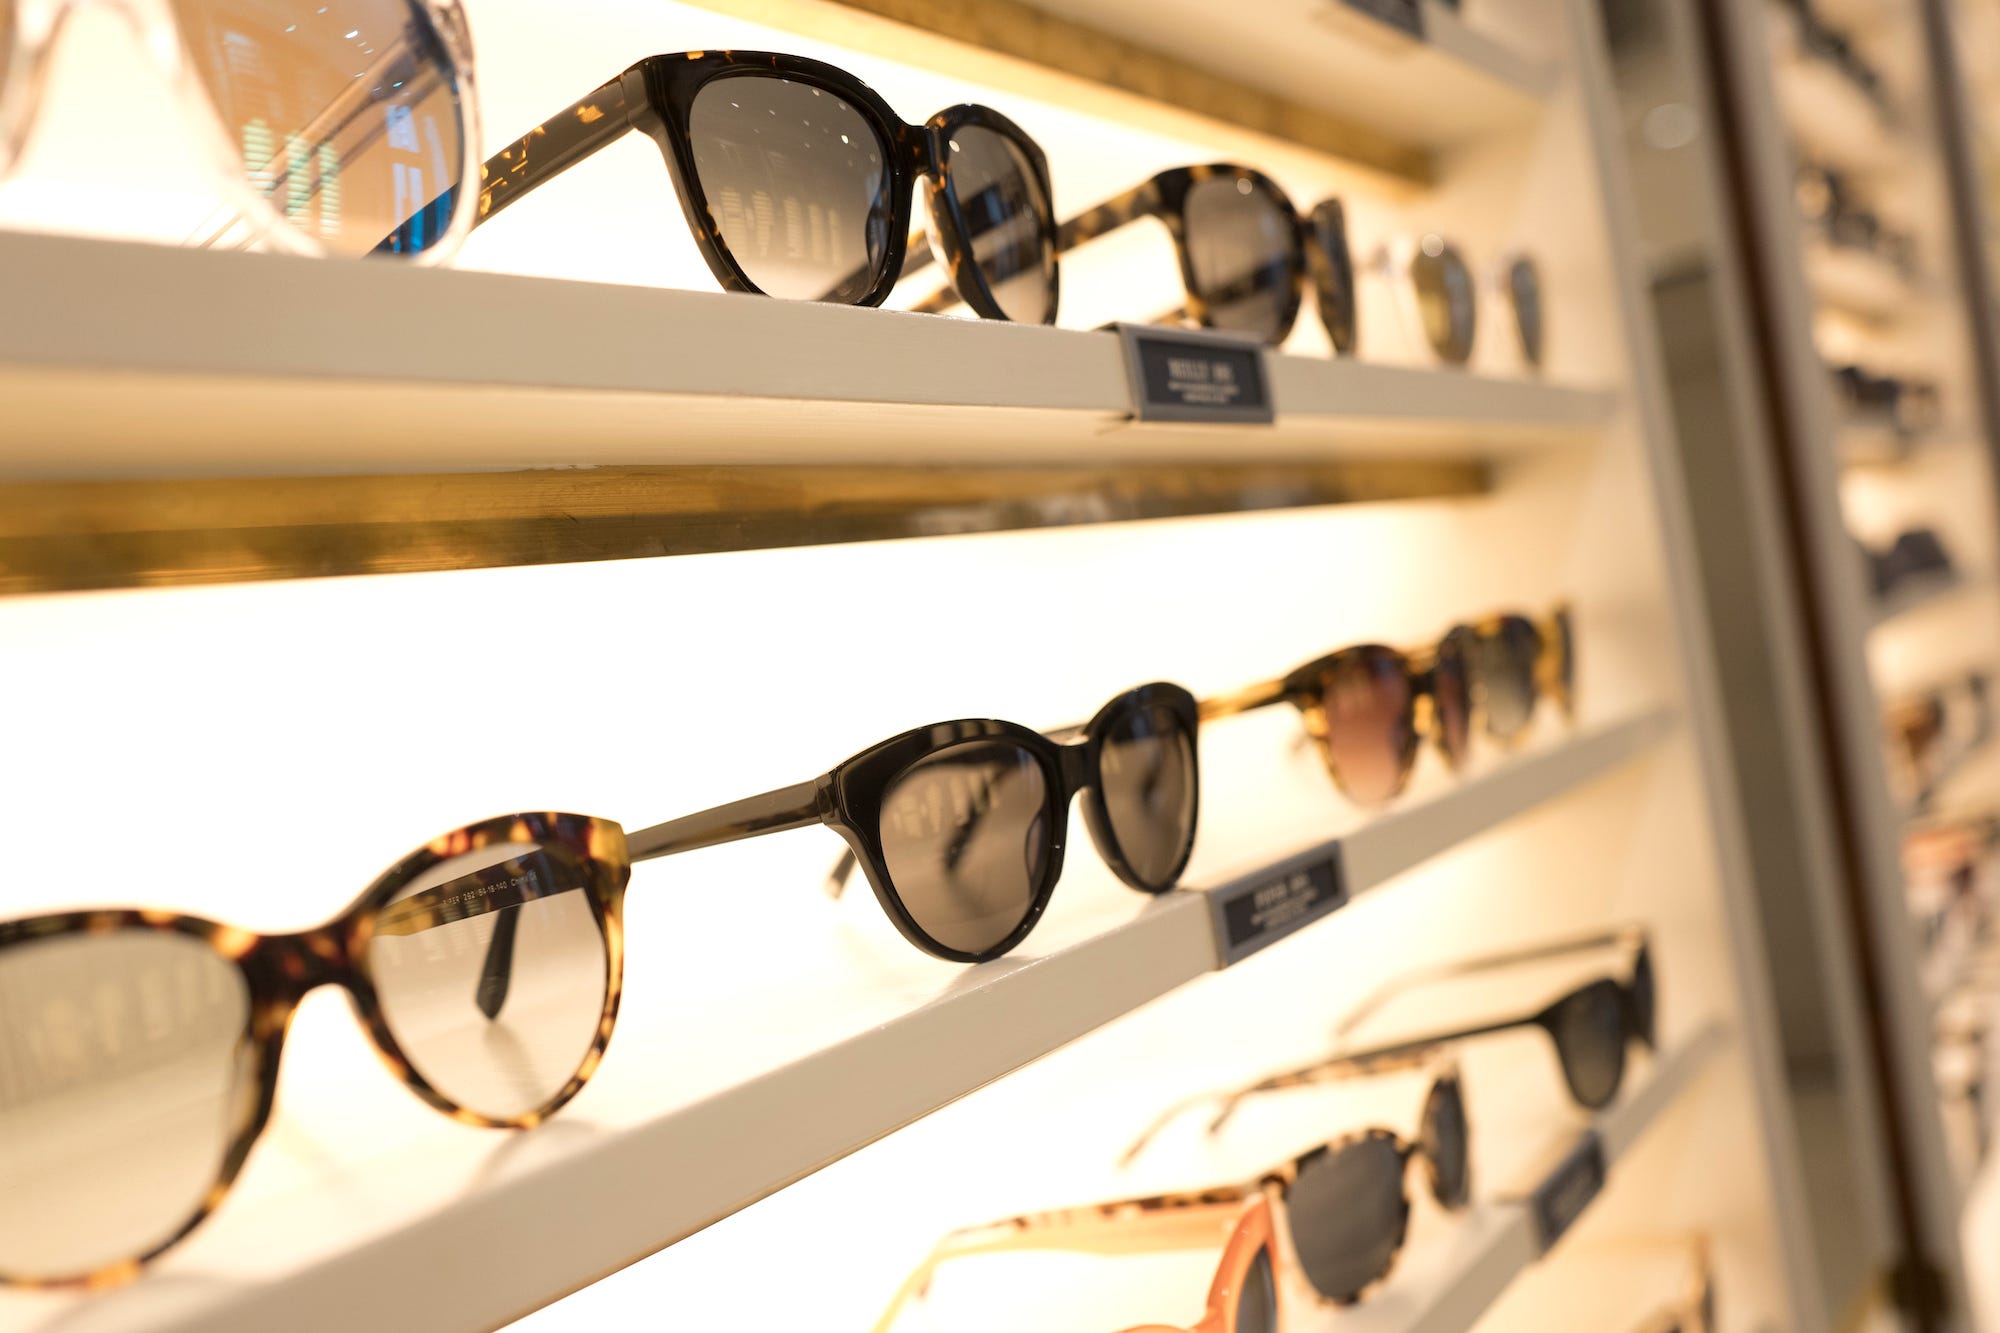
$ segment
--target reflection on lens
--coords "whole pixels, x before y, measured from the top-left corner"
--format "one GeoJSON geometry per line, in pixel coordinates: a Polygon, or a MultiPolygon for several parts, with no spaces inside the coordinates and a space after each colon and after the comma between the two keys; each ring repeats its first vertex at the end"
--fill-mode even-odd
{"type": "Polygon", "coordinates": [[[861,301],[880,279],[889,243],[893,214],[886,149],[868,118],[836,94],[792,80],[753,74],[720,77],[706,84],[695,97],[688,117],[699,188],[726,248],[746,277],[761,291],[774,297],[852,304],[861,301]]]}
{"type": "Polygon", "coordinates": [[[1236,1308],[1233,1333],[1277,1333],[1278,1321],[1274,1273],[1268,1246],[1259,1249],[1244,1276],[1236,1308]]]}
{"type": "Polygon", "coordinates": [[[912,765],[896,778],[883,797],[879,830],[885,866],[897,897],[922,931],[944,947],[967,953],[982,953],[1000,944],[1020,926],[1042,890],[1049,865],[1051,817],[1048,782],[1036,757],[1020,745],[1002,741],[969,741],[943,748],[912,765]]]}
{"type": "Polygon", "coordinates": [[[254,1059],[247,1036],[251,1000],[241,970],[198,937],[163,931],[134,929],[106,935],[70,935],[25,942],[0,951],[0,1243],[0,1274],[17,1279],[74,1278],[148,1253],[170,1240],[197,1213],[220,1174],[229,1146],[245,1126],[256,1090],[254,1059]]]}
{"type": "Polygon", "coordinates": [[[1432,671],[1431,691],[1436,712],[1437,736],[1440,750],[1454,768],[1463,763],[1469,751],[1472,707],[1471,663],[1474,635],[1468,627],[1456,627],[1440,642],[1432,671]]]}
{"type": "Polygon", "coordinates": [[[191,59],[233,145],[240,151],[247,179],[294,228],[339,255],[424,251],[438,244],[450,220],[464,165],[465,127],[454,63],[421,7],[406,0],[328,0],[324,3],[233,3],[228,0],[170,0],[191,59]]]}
{"type": "Polygon", "coordinates": [[[1480,635],[1476,665],[1479,696],[1488,733],[1502,742],[1511,741],[1523,733],[1532,719],[1536,701],[1536,666],[1542,648],[1539,631],[1524,617],[1511,615],[1502,617],[1494,628],[1480,635]]]}
{"type": "Polygon", "coordinates": [[[1197,773],[1194,738],[1180,716],[1165,705],[1155,704],[1128,712],[1106,733],[1100,757],[1101,792],[1111,831],[1132,873],[1147,887],[1166,888],[1180,871],[1193,842],[1197,773]]]}
{"type": "Polygon", "coordinates": [[[1050,210],[1032,166],[1017,145],[992,130],[966,125],[954,131],[947,145],[947,177],[978,269],[994,299],[1009,320],[1036,324],[1052,318],[1053,249],[1045,242],[1044,221],[1050,210]]]}
{"type": "Polygon", "coordinates": [[[1403,1187],[1403,1160],[1396,1144],[1386,1137],[1369,1137],[1308,1159],[1286,1196],[1293,1243],[1302,1270],[1315,1289],[1332,1301],[1352,1301],[1389,1270],[1404,1236],[1409,1206],[1403,1187]]]}
{"type": "Polygon", "coordinates": [[[1470,357],[1474,340],[1476,312],[1473,275],[1456,248],[1436,237],[1424,237],[1412,259],[1410,272],[1425,337],[1438,357],[1448,364],[1464,364],[1470,357]]]}
{"type": "Polygon", "coordinates": [[[1379,804],[1393,798],[1404,784],[1415,745],[1412,690],[1407,665],[1399,652],[1380,646],[1361,646],[1340,654],[1321,682],[1326,752],[1339,785],[1350,798],[1363,804],[1379,804]]]}
{"type": "Polygon", "coordinates": [[[1562,1001],[1552,1016],[1550,1028],[1570,1090],[1578,1103],[1590,1109],[1598,1109],[1608,1104],[1619,1089],[1625,1062],[1625,1033],[1618,986],[1605,979],[1591,984],[1562,1001]]]}
{"type": "Polygon", "coordinates": [[[1522,257],[1515,260],[1507,267],[1506,282],[1515,316],[1516,327],[1525,360],[1532,366],[1539,366],[1542,360],[1544,336],[1544,312],[1538,271],[1532,260],[1522,257]]]}
{"type": "Polygon", "coordinates": [[[366,948],[366,961],[386,1023],[405,1059],[438,1093],[465,1109],[496,1119],[513,1119],[544,1107],[565,1087],[588,1055],[599,1028],[609,988],[607,946],[586,871],[564,848],[504,842],[448,859],[406,887],[385,910],[366,948]]]}
{"type": "Polygon", "coordinates": [[[1296,221],[1289,209],[1248,179],[1221,177],[1198,182],[1189,189],[1184,202],[1185,242],[1193,292],[1206,307],[1206,323],[1213,328],[1250,334],[1268,342],[1278,342],[1288,331],[1284,319],[1297,288],[1296,221]]]}
{"type": "Polygon", "coordinates": [[[1456,1080],[1444,1079],[1435,1084],[1427,1098],[1421,1124],[1419,1143],[1428,1166],[1433,1195],[1442,1206],[1452,1208],[1463,1205],[1469,1198],[1470,1177],[1469,1158],[1469,1133],[1462,1093],[1456,1080]]]}
{"type": "Polygon", "coordinates": [[[1347,235],[1343,207],[1339,201],[1328,199],[1317,205],[1312,212],[1312,225],[1316,243],[1315,268],[1319,313],[1336,353],[1340,355],[1353,354],[1357,340],[1357,310],[1352,256],[1347,235]]]}

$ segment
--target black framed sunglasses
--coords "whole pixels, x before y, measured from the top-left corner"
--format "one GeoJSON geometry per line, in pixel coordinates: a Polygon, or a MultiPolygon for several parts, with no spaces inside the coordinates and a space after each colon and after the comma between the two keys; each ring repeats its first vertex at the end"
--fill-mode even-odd
{"type": "Polygon", "coordinates": [[[540,125],[484,164],[478,214],[482,224],[537,187],[636,129],[657,141],[701,254],[724,290],[851,305],[882,305],[906,266],[913,224],[912,191],[923,182],[931,237],[960,299],[985,318],[1052,323],[1059,301],[1056,232],[1046,157],[1013,121],[987,107],[967,103],[946,109],[921,125],[905,124],[866,83],[833,65],[787,54],[724,51],[658,55],[640,61],[540,125]]]}

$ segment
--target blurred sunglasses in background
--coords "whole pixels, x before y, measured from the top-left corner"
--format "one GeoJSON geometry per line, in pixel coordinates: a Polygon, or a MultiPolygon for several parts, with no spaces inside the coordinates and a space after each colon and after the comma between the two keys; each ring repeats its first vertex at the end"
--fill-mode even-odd
{"type": "Polygon", "coordinates": [[[833,66],[805,58],[760,52],[693,52],[642,59],[486,162],[478,213],[482,224],[536,188],[636,129],[656,140],[701,253],[721,286],[729,291],[850,305],[879,306],[896,284],[909,255],[914,191],[921,180],[934,244],[960,298],[981,316],[1030,323],[1053,322],[1059,297],[1054,222],[1045,155],[1017,125],[991,109],[971,104],[947,108],[922,126],[906,124],[861,80],[833,66]]]}
{"type": "Polygon", "coordinates": [[[1718,1333],[1717,1295],[1707,1238],[1698,1238],[1691,1243],[1693,1267],[1688,1290],[1677,1302],[1655,1314],[1638,1327],[1635,1333],[1718,1333]]]}
{"type": "MultiPolygon", "coordinates": [[[[449,256],[472,227],[475,201],[465,186],[474,174],[479,133],[469,38],[457,0],[165,0],[139,5],[103,2],[140,22],[142,42],[179,95],[188,124],[199,131],[230,214],[197,240],[204,244],[247,238],[287,252],[344,256],[393,252],[432,264],[449,256]]],[[[66,20],[98,0],[0,0],[0,172],[13,169],[30,140],[53,50],[66,20]]]]}
{"type": "MultiPolygon", "coordinates": [[[[1454,366],[1468,365],[1476,344],[1479,278],[1456,245],[1435,234],[1395,239],[1379,248],[1367,267],[1390,281],[1400,308],[1421,332],[1423,342],[1442,364],[1454,366]]],[[[1545,337],[1545,306],[1539,269],[1531,258],[1517,253],[1501,262],[1495,285],[1508,302],[1518,347],[1527,366],[1539,369],[1543,360],[1545,337]]]]}

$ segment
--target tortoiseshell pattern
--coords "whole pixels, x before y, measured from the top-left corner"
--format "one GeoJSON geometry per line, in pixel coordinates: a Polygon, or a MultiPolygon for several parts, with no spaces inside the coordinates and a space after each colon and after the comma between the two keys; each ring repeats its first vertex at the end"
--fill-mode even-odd
{"type": "MultiPolygon", "coordinates": [[[[145,1263],[180,1241],[219,1207],[272,1114],[285,1033],[304,995],[326,984],[346,989],[373,1045],[391,1072],[421,1099],[452,1118],[477,1127],[533,1127],[573,1098],[598,1067],[609,1040],[622,991],[622,902],[630,867],[624,834],[617,824],[580,815],[526,812],[481,821],[435,839],[386,870],[344,913],[316,928],[295,934],[263,935],[193,916],[148,910],[116,909],[75,911],[0,923],[0,952],[55,938],[142,930],[173,933],[202,940],[240,971],[249,997],[248,1030],[242,1035],[254,1054],[257,1088],[231,1138],[217,1177],[198,1207],[174,1233],[147,1252],[94,1271],[63,1278],[24,1278],[0,1273],[0,1283],[27,1288],[106,1287],[132,1279],[145,1263]],[[394,896],[434,867],[470,852],[506,843],[562,850],[583,873],[606,948],[606,993],[597,1031],[583,1060],[565,1085],[543,1104],[514,1118],[493,1118],[462,1107],[431,1085],[404,1055],[377,999],[366,950],[394,896]]],[[[466,880],[460,879],[416,896],[447,895],[466,880]]]]}
{"type": "Polygon", "coordinates": [[[634,129],[646,133],[658,143],[689,225],[716,280],[727,292],[763,294],[730,250],[702,186],[691,137],[690,118],[697,94],[714,79],[764,73],[836,94],[866,119],[880,141],[890,215],[886,249],[875,271],[852,276],[866,287],[851,304],[880,306],[912,258],[913,194],[920,180],[951,283],[961,300],[984,318],[1008,319],[976,261],[966,214],[952,181],[949,144],[959,128],[978,127],[1006,139],[1028,165],[1039,191],[1046,302],[1041,322],[1053,323],[1060,294],[1055,225],[1046,155],[1021,128],[995,110],[971,103],[949,107],[921,125],[906,124],[865,82],[834,66],[806,58],[768,52],[694,51],[644,58],[494,156],[484,165],[478,215],[482,224],[511,203],[634,129]]]}

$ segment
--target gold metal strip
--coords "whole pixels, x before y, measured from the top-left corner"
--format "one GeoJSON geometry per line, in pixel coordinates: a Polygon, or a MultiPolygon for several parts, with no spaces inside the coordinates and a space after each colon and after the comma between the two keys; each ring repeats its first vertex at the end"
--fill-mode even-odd
{"type": "Polygon", "coordinates": [[[1477,461],[1359,459],[1307,464],[1151,465],[1083,469],[772,466],[636,467],[433,475],[28,483],[0,486],[0,595],[608,560],[1116,522],[1234,512],[1477,494],[1490,488],[1489,467],[1477,461]]]}

